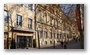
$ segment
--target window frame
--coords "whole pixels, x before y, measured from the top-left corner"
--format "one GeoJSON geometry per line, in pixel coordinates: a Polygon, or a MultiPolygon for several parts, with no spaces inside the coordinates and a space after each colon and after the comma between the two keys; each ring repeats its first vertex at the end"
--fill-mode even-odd
{"type": "Polygon", "coordinates": [[[22,27],[22,16],[17,14],[16,20],[17,26],[18,26],[22,27]],[[20,17],[21,25],[18,20],[19,19],[18,16],[20,16],[21,18],[20,17]]]}
{"type": "Polygon", "coordinates": [[[37,21],[41,21],[41,11],[40,10],[36,13],[38,13],[37,17],[37,21]]]}
{"type": "Polygon", "coordinates": [[[33,8],[33,4],[28,4],[28,10],[31,10],[32,12],[33,8]]]}
{"type": "Polygon", "coordinates": [[[55,33],[53,33],[54,35],[54,39],[56,37],[55,33]]]}
{"type": "Polygon", "coordinates": [[[40,30],[39,28],[37,32],[39,33],[37,33],[39,38],[42,38],[42,33],[43,35],[42,31],[41,27],[40,30]],[[40,35],[39,36],[39,34],[40,34],[40,35]]]}
{"type": "Polygon", "coordinates": [[[9,19],[8,21],[9,17],[8,15],[10,14],[8,12],[10,11],[4,10],[4,12],[7,12],[7,17],[4,16],[4,24],[8,23],[9,19]],[[8,20],[5,20],[6,19],[8,20]]]}
{"type": "Polygon", "coordinates": [[[45,12],[44,17],[44,23],[47,23],[47,16],[45,12]]]}
{"type": "Polygon", "coordinates": [[[44,32],[44,36],[46,39],[48,35],[47,34],[47,29],[45,29],[44,32]]]}
{"type": "Polygon", "coordinates": [[[52,41],[50,41],[50,44],[52,44],[52,41]]]}
{"type": "Polygon", "coordinates": [[[59,33],[57,33],[57,40],[59,37],[59,33]]]}
{"type": "Polygon", "coordinates": [[[52,30],[50,30],[50,38],[52,38],[52,30]]]}
{"type": "Polygon", "coordinates": [[[47,45],[47,41],[45,41],[46,46],[47,45]]]}
{"type": "Polygon", "coordinates": [[[24,4],[17,4],[17,6],[19,6],[23,7],[24,4]]]}
{"type": "Polygon", "coordinates": [[[28,18],[28,28],[31,29],[32,29],[32,19],[28,18]],[[29,20],[31,22],[31,26],[29,22],[29,20]]]}

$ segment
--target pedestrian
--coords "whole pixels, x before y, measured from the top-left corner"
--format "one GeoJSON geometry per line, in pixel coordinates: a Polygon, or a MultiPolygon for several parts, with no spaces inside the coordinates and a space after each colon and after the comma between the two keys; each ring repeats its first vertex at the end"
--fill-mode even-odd
{"type": "Polygon", "coordinates": [[[80,43],[80,39],[79,37],[79,41],[80,43]]]}
{"type": "Polygon", "coordinates": [[[53,47],[55,50],[55,40],[54,43],[53,47]]]}
{"type": "Polygon", "coordinates": [[[64,43],[64,49],[67,49],[66,43],[64,43]]]}
{"type": "Polygon", "coordinates": [[[63,48],[63,41],[61,41],[61,45],[63,48]]]}

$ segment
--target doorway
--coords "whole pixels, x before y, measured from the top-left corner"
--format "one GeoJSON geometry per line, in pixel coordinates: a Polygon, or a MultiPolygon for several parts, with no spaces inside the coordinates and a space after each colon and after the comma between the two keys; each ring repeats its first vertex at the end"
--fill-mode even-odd
{"type": "Polygon", "coordinates": [[[17,36],[17,48],[23,48],[32,47],[32,38],[29,36],[17,36]]]}

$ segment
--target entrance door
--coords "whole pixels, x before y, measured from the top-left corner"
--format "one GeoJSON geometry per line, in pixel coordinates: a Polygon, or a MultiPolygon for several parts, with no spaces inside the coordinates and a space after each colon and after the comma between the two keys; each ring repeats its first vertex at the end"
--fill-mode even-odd
{"type": "Polygon", "coordinates": [[[17,46],[18,48],[22,48],[31,47],[32,43],[32,38],[29,36],[17,36],[17,46]]]}
{"type": "Polygon", "coordinates": [[[32,47],[32,38],[30,36],[26,36],[28,37],[25,37],[25,47],[32,47]]]}

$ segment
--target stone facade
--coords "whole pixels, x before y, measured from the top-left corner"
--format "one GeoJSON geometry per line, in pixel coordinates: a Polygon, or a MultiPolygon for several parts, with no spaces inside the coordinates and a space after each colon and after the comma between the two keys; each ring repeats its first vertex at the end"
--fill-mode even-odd
{"type": "MultiPolygon", "coordinates": [[[[29,47],[44,48],[42,47],[55,46],[56,44],[60,44],[61,41],[63,41],[63,42],[72,40],[74,37],[78,37],[79,35],[79,33],[77,29],[77,25],[76,25],[75,21],[74,21],[67,17],[61,9],[59,4],[37,4],[33,5],[25,4],[4,4],[4,10],[5,14],[4,17],[8,12],[7,18],[9,18],[5,20],[7,20],[10,22],[4,21],[5,22],[4,25],[4,37],[5,35],[4,40],[5,40],[4,44],[5,48],[13,48],[11,47],[15,46],[15,48],[21,48],[25,47],[25,48],[29,47]],[[29,21],[28,22],[29,18],[31,23],[28,23],[29,21]],[[18,18],[18,17],[22,19],[16,19],[18,18]],[[26,46],[21,46],[24,45],[26,46]],[[21,21],[22,20],[22,23],[21,21]],[[29,25],[30,24],[32,25],[29,25]]],[[[3,18],[5,19],[5,17],[3,18]]]]}
{"type": "MultiPolygon", "coordinates": [[[[8,33],[6,34],[5,35],[9,38],[6,38],[8,41],[9,42],[5,44],[7,45],[8,43],[8,49],[9,47],[10,49],[13,45],[11,43],[13,42],[14,43],[14,46],[15,44],[17,49],[18,47],[18,45],[17,42],[18,44],[17,40],[18,42],[18,37],[16,36],[21,36],[20,39],[21,39],[23,35],[25,37],[29,36],[31,39],[30,39],[33,44],[33,39],[35,39],[35,35],[34,31],[35,33],[34,22],[34,12],[32,7],[32,10],[28,8],[28,4],[20,4],[22,5],[18,4],[4,4],[4,14],[5,12],[4,16],[5,16],[6,14],[7,18],[6,16],[7,19],[5,20],[5,17],[4,18],[4,20],[6,21],[3,22],[7,21],[7,23],[4,23],[4,29],[4,33],[8,33]],[[31,24],[31,28],[29,28],[28,20],[30,19],[32,23],[31,24]],[[20,19],[18,19],[19,16],[20,19]],[[21,23],[20,21],[21,18],[21,23]]],[[[21,41],[26,42],[24,40],[21,41]]],[[[34,45],[30,46],[33,47],[33,46],[34,45]]]]}
{"type": "Polygon", "coordinates": [[[60,41],[68,41],[73,39],[73,37],[75,37],[80,34],[76,34],[78,33],[76,24],[75,23],[74,21],[72,24],[72,20],[69,19],[64,13],[61,9],[59,4],[36,4],[36,36],[37,40],[36,38],[37,43],[40,43],[36,45],[40,47],[39,48],[50,46],[53,46],[57,44],[58,43],[60,43],[60,41]]]}

